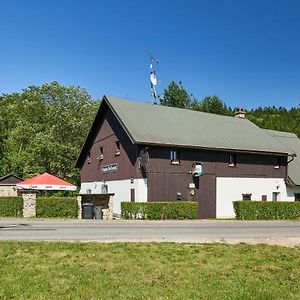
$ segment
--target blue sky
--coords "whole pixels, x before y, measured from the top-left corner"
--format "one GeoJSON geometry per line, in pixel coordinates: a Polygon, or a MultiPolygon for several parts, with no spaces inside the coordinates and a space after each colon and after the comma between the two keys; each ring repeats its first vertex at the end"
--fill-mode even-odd
{"type": "Polygon", "coordinates": [[[1,39],[0,56],[0,93],[18,91],[30,85],[37,85],[55,80],[63,84],[79,85],[87,89],[94,98],[100,98],[103,94],[127,97],[151,102],[149,82],[149,59],[144,50],[146,48],[160,60],[157,71],[161,82],[158,88],[160,94],[171,80],[182,81],[185,88],[199,99],[207,95],[217,95],[231,107],[242,106],[249,108],[272,105],[290,107],[300,105],[300,0],[241,0],[155,1],[134,0],[120,1],[81,1],[55,0],[43,1],[1,0],[0,35],[1,39]]]}

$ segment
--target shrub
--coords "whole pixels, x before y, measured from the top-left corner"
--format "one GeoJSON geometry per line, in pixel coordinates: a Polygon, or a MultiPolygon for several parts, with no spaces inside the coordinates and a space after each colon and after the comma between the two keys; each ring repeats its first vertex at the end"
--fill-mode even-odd
{"type": "Polygon", "coordinates": [[[0,216],[3,217],[22,217],[23,215],[23,201],[22,197],[0,197],[0,216]]]}
{"type": "Polygon", "coordinates": [[[133,202],[121,202],[121,210],[122,218],[127,219],[147,219],[151,220],[172,219],[197,219],[197,212],[198,202],[133,202]]]}
{"type": "Polygon", "coordinates": [[[76,198],[72,197],[39,197],[38,199],[37,197],[36,209],[36,213],[37,217],[56,217],[73,218],[77,218],[78,214],[78,206],[76,198]]]}
{"type": "Polygon", "coordinates": [[[266,220],[287,219],[300,219],[300,202],[276,202],[254,201],[234,201],[233,203],[235,214],[237,219],[242,220],[266,220]]]}

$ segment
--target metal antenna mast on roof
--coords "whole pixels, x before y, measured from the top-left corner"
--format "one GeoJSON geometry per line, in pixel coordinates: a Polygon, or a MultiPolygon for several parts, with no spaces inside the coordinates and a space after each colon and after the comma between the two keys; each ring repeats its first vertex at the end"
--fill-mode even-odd
{"type": "Polygon", "coordinates": [[[159,97],[157,94],[156,87],[159,82],[158,83],[156,72],[154,66],[159,63],[159,60],[155,58],[152,54],[145,49],[146,53],[149,55],[150,59],[150,81],[151,91],[151,95],[154,99],[154,103],[159,97]]]}

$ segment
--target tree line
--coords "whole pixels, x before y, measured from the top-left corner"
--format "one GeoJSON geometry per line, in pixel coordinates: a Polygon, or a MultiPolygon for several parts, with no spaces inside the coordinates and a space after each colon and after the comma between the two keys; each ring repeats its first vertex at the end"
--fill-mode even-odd
{"type": "MultiPolygon", "coordinates": [[[[223,101],[216,96],[207,96],[201,101],[197,100],[193,95],[188,93],[183,87],[181,82],[177,83],[172,80],[162,95],[159,99],[159,104],[163,105],[176,107],[217,114],[229,116],[233,116],[234,112],[234,108],[227,106],[224,101],[223,101]]],[[[274,106],[270,107],[260,107],[246,111],[247,118],[261,128],[270,129],[295,133],[300,137],[300,106],[289,109],[282,107],[277,108],[274,106]]]]}
{"type": "MultiPolygon", "coordinates": [[[[48,172],[75,183],[79,182],[79,171],[74,165],[100,103],[98,99],[94,100],[86,90],[77,86],[65,86],[55,82],[35,86],[30,86],[18,93],[4,94],[0,96],[0,177],[10,173],[26,178],[44,172],[48,172]]],[[[233,109],[229,107],[220,99],[216,96],[208,96],[200,101],[184,89],[181,82],[177,83],[172,81],[164,91],[157,104],[182,108],[230,116],[233,116],[233,109]]],[[[283,107],[266,107],[253,109],[247,112],[247,118],[262,128],[293,132],[300,136],[300,108],[287,109],[283,107]]]]}

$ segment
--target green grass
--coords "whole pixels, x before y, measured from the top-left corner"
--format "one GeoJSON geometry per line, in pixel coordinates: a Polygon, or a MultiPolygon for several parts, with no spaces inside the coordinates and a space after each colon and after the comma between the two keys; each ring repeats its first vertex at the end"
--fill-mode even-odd
{"type": "Polygon", "coordinates": [[[243,244],[236,245],[218,244],[178,244],[162,243],[158,244],[136,243],[120,243],[110,244],[88,243],[54,243],[0,242],[0,268],[1,272],[0,289],[0,299],[181,299],[300,299],[300,248],[290,248],[261,245],[256,246],[243,244]]]}

